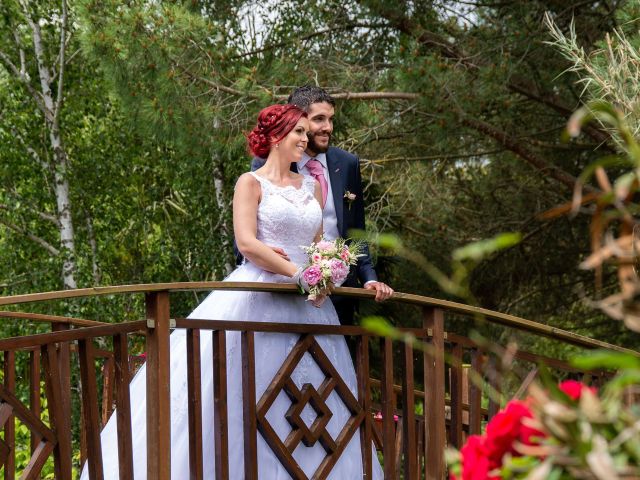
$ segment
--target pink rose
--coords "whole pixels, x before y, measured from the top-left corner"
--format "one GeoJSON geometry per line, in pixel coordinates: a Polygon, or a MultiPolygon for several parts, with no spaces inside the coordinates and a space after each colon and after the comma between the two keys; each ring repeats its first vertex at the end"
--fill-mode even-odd
{"type": "Polygon", "coordinates": [[[334,246],[333,242],[330,242],[323,240],[319,242],[318,242],[316,246],[322,252],[330,251],[330,250],[334,248],[334,246]]]}
{"type": "Polygon", "coordinates": [[[348,275],[349,269],[347,265],[342,261],[337,259],[333,259],[330,263],[331,275],[331,279],[334,284],[338,284],[344,281],[348,275]]]}
{"type": "Polygon", "coordinates": [[[317,263],[319,263],[322,259],[322,258],[321,254],[316,252],[312,254],[311,259],[314,264],[317,263]]]}
{"type": "Polygon", "coordinates": [[[350,259],[350,256],[349,251],[347,247],[344,247],[342,251],[340,255],[341,259],[348,263],[350,259]]]}
{"type": "Polygon", "coordinates": [[[322,279],[322,272],[320,268],[316,265],[312,265],[306,269],[303,273],[303,278],[307,283],[308,285],[313,286],[317,285],[322,279]]]}
{"type": "Polygon", "coordinates": [[[563,392],[574,401],[578,401],[580,399],[583,389],[589,389],[592,393],[597,394],[597,389],[594,387],[590,387],[578,381],[574,380],[565,380],[559,384],[559,389],[563,392]]]}

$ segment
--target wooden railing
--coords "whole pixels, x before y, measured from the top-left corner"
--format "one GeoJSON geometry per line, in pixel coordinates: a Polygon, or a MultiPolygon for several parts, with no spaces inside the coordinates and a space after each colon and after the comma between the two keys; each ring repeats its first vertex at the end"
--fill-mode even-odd
{"type": "MultiPolygon", "coordinates": [[[[421,310],[422,324],[419,328],[401,328],[425,344],[424,349],[378,336],[360,327],[211,320],[172,318],[170,311],[170,292],[197,290],[246,290],[295,295],[295,286],[278,284],[215,282],[198,282],[105,287],[2,297],[0,306],[16,306],[37,302],[109,295],[145,294],[146,319],[114,324],[82,319],[22,312],[0,312],[0,317],[50,324],[53,332],[1,339],[4,381],[0,388],[0,425],[5,433],[0,443],[0,458],[6,480],[15,478],[16,421],[30,430],[31,459],[21,478],[37,479],[48,458],[53,456],[56,479],[72,479],[74,451],[80,451],[92,479],[103,479],[100,430],[116,407],[120,479],[133,479],[130,380],[141,360],[127,349],[130,335],[145,334],[147,422],[147,479],[170,478],[170,445],[169,336],[172,328],[185,328],[187,341],[190,474],[184,478],[202,479],[203,452],[200,386],[200,336],[212,334],[213,349],[215,461],[216,479],[229,478],[226,390],[226,332],[240,331],[243,372],[244,470],[246,479],[257,479],[257,435],[261,435],[293,478],[307,478],[290,454],[301,441],[308,446],[320,442],[327,455],[313,478],[325,478],[352,437],[359,434],[365,478],[370,478],[374,459],[371,454],[372,442],[381,454],[385,479],[445,479],[443,452],[447,444],[460,447],[466,435],[480,432],[482,424],[499,410],[500,398],[484,396],[485,386],[499,393],[502,387],[499,352],[445,329],[445,314],[480,316],[487,322],[585,348],[602,348],[639,354],[617,346],[521,318],[433,298],[397,293],[390,300],[413,305],[421,310]],[[285,392],[299,412],[309,401],[320,417],[328,396],[335,391],[352,415],[336,439],[327,432],[324,420],[307,426],[293,415],[288,419],[293,432],[285,439],[280,439],[269,425],[264,408],[281,391],[285,392]],[[254,347],[256,336],[265,332],[298,335],[298,341],[261,398],[256,398],[254,347]],[[318,335],[350,336],[355,343],[357,391],[352,393],[315,340],[318,335]],[[298,389],[290,378],[302,354],[309,353],[327,378],[318,389],[308,384],[298,389]],[[29,375],[16,374],[16,365],[28,365],[29,375]],[[46,414],[41,404],[40,384],[45,386],[46,414]],[[81,403],[80,414],[72,415],[75,403],[81,403]],[[372,344],[379,343],[379,355],[373,355],[372,344]],[[371,378],[372,369],[381,372],[378,379],[371,378]],[[79,371],[80,391],[74,381],[79,371]]],[[[516,351],[513,357],[530,366],[521,390],[535,377],[539,363],[560,372],[589,377],[594,384],[602,380],[606,372],[582,372],[557,359],[516,351]]],[[[362,289],[341,288],[335,293],[372,300],[374,293],[362,289]]]]}

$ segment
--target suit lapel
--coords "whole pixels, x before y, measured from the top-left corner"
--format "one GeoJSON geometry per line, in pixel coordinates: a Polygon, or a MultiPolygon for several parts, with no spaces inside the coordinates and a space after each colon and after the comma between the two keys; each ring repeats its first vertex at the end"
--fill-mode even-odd
{"type": "Polygon", "coordinates": [[[347,172],[340,172],[340,162],[331,154],[331,150],[330,148],[326,155],[327,165],[334,203],[338,226],[338,230],[341,236],[345,238],[345,233],[343,230],[343,195],[344,189],[343,176],[347,172]]]}

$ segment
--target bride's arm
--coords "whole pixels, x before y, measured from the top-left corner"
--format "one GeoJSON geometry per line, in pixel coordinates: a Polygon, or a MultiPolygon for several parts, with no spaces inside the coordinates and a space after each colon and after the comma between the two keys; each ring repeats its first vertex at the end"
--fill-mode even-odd
{"type": "Polygon", "coordinates": [[[238,250],[253,264],[267,271],[291,277],[295,274],[298,268],[295,264],[284,259],[265,244],[257,239],[257,214],[261,191],[259,182],[249,174],[244,174],[239,179],[236,185],[233,201],[233,217],[234,233],[238,250]]]}
{"type": "MultiPolygon", "coordinates": [[[[314,195],[320,206],[322,206],[322,192],[320,184],[316,179],[315,184],[315,188],[314,195]]],[[[323,222],[321,221],[319,229],[316,234],[315,239],[314,237],[314,242],[318,242],[322,239],[323,231],[323,222]]]]}

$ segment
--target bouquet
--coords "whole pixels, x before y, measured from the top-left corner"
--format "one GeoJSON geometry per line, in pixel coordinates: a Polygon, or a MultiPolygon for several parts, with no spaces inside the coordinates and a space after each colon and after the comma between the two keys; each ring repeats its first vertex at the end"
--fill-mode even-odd
{"type": "MultiPolygon", "coordinates": [[[[350,266],[356,264],[358,257],[362,255],[364,244],[361,240],[348,243],[345,239],[339,238],[333,241],[322,240],[303,248],[308,257],[307,264],[302,268],[301,279],[308,287],[308,300],[318,307],[322,304],[333,286],[340,286],[346,279],[349,273],[350,266]]],[[[303,294],[305,289],[301,287],[303,294]]]]}
{"type": "Polygon", "coordinates": [[[607,384],[604,394],[575,380],[566,380],[557,386],[552,385],[547,389],[533,383],[529,388],[529,395],[524,401],[512,400],[487,423],[485,435],[470,435],[459,453],[451,450],[448,454],[450,480],[548,480],[582,479],[605,480],[640,478],[640,444],[638,412],[635,405],[625,405],[622,391],[614,392],[618,387],[615,379],[607,384]]]}

